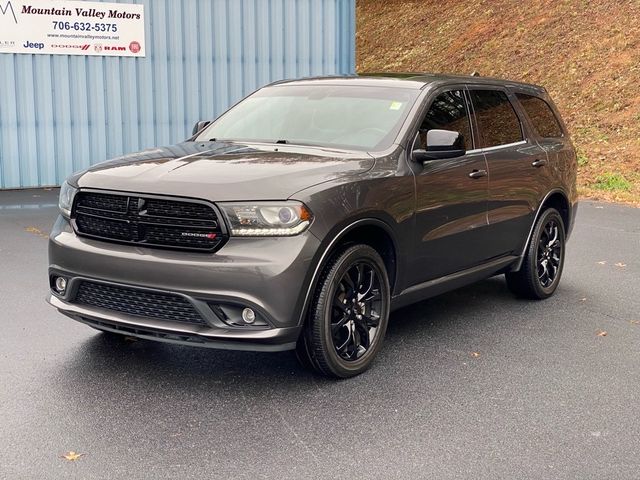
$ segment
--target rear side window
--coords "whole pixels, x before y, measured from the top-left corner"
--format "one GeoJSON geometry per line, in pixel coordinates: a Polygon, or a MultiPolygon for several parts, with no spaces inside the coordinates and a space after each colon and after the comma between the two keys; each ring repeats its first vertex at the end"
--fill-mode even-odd
{"type": "Polygon", "coordinates": [[[546,138],[562,137],[563,133],[558,120],[550,106],[543,100],[537,97],[518,93],[516,95],[533,124],[534,127],[540,136],[546,138]]]}
{"type": "Polygon", "coordinates": [[[514,143],[523,140],[522,129],[519,119],[505,92],[494,90],[472,90],[471,97],[475,112],[481,139],[480,148],[485,148],[514,143]]]}
{"type": "Polygon", "coordinates": [[[442,93],[435,98],[430,107],[420,127],[420,137],[419,135],[420,148],[426,148],[426,134],[429,130],[436,129],[450,130],[458,132],[463,136],[464,149],[472,149],[472,141],[470,123],[465,98],[462,91],[455,90],[442,93]]]}

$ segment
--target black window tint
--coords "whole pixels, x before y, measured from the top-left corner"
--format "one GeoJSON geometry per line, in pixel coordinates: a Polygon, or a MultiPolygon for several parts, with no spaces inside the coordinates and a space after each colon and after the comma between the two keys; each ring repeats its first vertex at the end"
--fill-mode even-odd
{"type": "Polygon", "coordinates": [[[484,148],[513,143],[523,140],[521,125],[516,113],[507,96],[504,92],[491,90],[476,90],[471,92],[471,96],[481,137],[481,143],[480,147],[484,148]]]}
{"type": "Polygon", "coordinates": [[[515,94],[525,110],[538,134],[542,137],[550,138],[564,136],[558,120],[549,105],[543,100],[537,97],[519,93],[515,94]]]}
{"type": "Polygon", "coordinates": [[[436,97],[430,107],[420,127],[420,148],[426,148],[426,134],[429,130],[436,129],[450,130],[459,132],[463,138],[463,148],[468,149],[472,149],[472,139],[469,119],[464,96],[461,91],[450,91],[441,94],[436,97]]]}

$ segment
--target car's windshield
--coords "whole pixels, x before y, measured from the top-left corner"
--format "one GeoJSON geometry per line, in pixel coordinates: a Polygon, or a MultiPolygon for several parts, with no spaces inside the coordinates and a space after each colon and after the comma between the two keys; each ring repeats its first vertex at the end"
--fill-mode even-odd
{"type": "Polygon", "coordinates": [[[303,86],[279,85],[261,89],[235,106],[217,120],[197,137],[196,141],[225,140],[302,144],[370,151],[383,150],[392,144],[410,108],[419,94],[418,90],[402,88],[352,86],[307,85],[303,86]]]}

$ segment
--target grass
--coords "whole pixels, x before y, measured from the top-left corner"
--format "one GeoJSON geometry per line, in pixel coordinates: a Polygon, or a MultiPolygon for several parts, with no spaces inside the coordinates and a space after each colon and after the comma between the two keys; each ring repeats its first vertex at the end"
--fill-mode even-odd
{"type": "Polygon", "coordinates": [[[585,197],[640,205],[640,89],[640,65],[638,54],[640,47],[640,1],[612,2],[608,0],[528,0],[524,4],[519,0],[456,0],[356,0],[357,17],[356,48],[356,67],[358,72],[406,71],[441,72],[468,74],[475,70],[482,74],[544,85],[558,105],[578,150],[579,192],[585,197]]]}
{"type": "Polygon", "coordinates": [[[620,191],[627,192],[631,191],[633,185],[622,174],[618,173],[607,172],[597,177],[596,181],[594,182],[593,187],[597,189],[612,192],[620,191]]]}
{"type": "Polygon", "coordinates": [[[579,150],[578,150],[577,154],[577,158],[578,166],[582,167],[586,166],[589,162],[588,158],[585,153],[579,150]]]}

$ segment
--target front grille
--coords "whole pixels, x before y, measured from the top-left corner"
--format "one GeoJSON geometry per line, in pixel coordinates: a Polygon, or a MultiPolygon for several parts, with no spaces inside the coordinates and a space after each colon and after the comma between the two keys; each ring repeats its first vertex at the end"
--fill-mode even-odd
{"type": "Polygon", "coordinates": [[[216,251],[222,244],[225,238],[217,213],[211,205],[187,200],[168,199],[142,195],[130,195],[81,191],[76,195],[72,215],[75,229],[78,234],[109,241],[141,244],[146,246],[193,250],[211,252],[216,251]]]}
{"type": "Polygon", "coordinates": [[[75,303],[85,305],[102,308],[123,313],[130,315],[163,320],[167,320],[205,325],[206,324],[201,316],[189,301],[183,297],[175,294],[155,292],[126,287],[116,286],[87,281],[81,281],[75,297],[75,303]]]}

